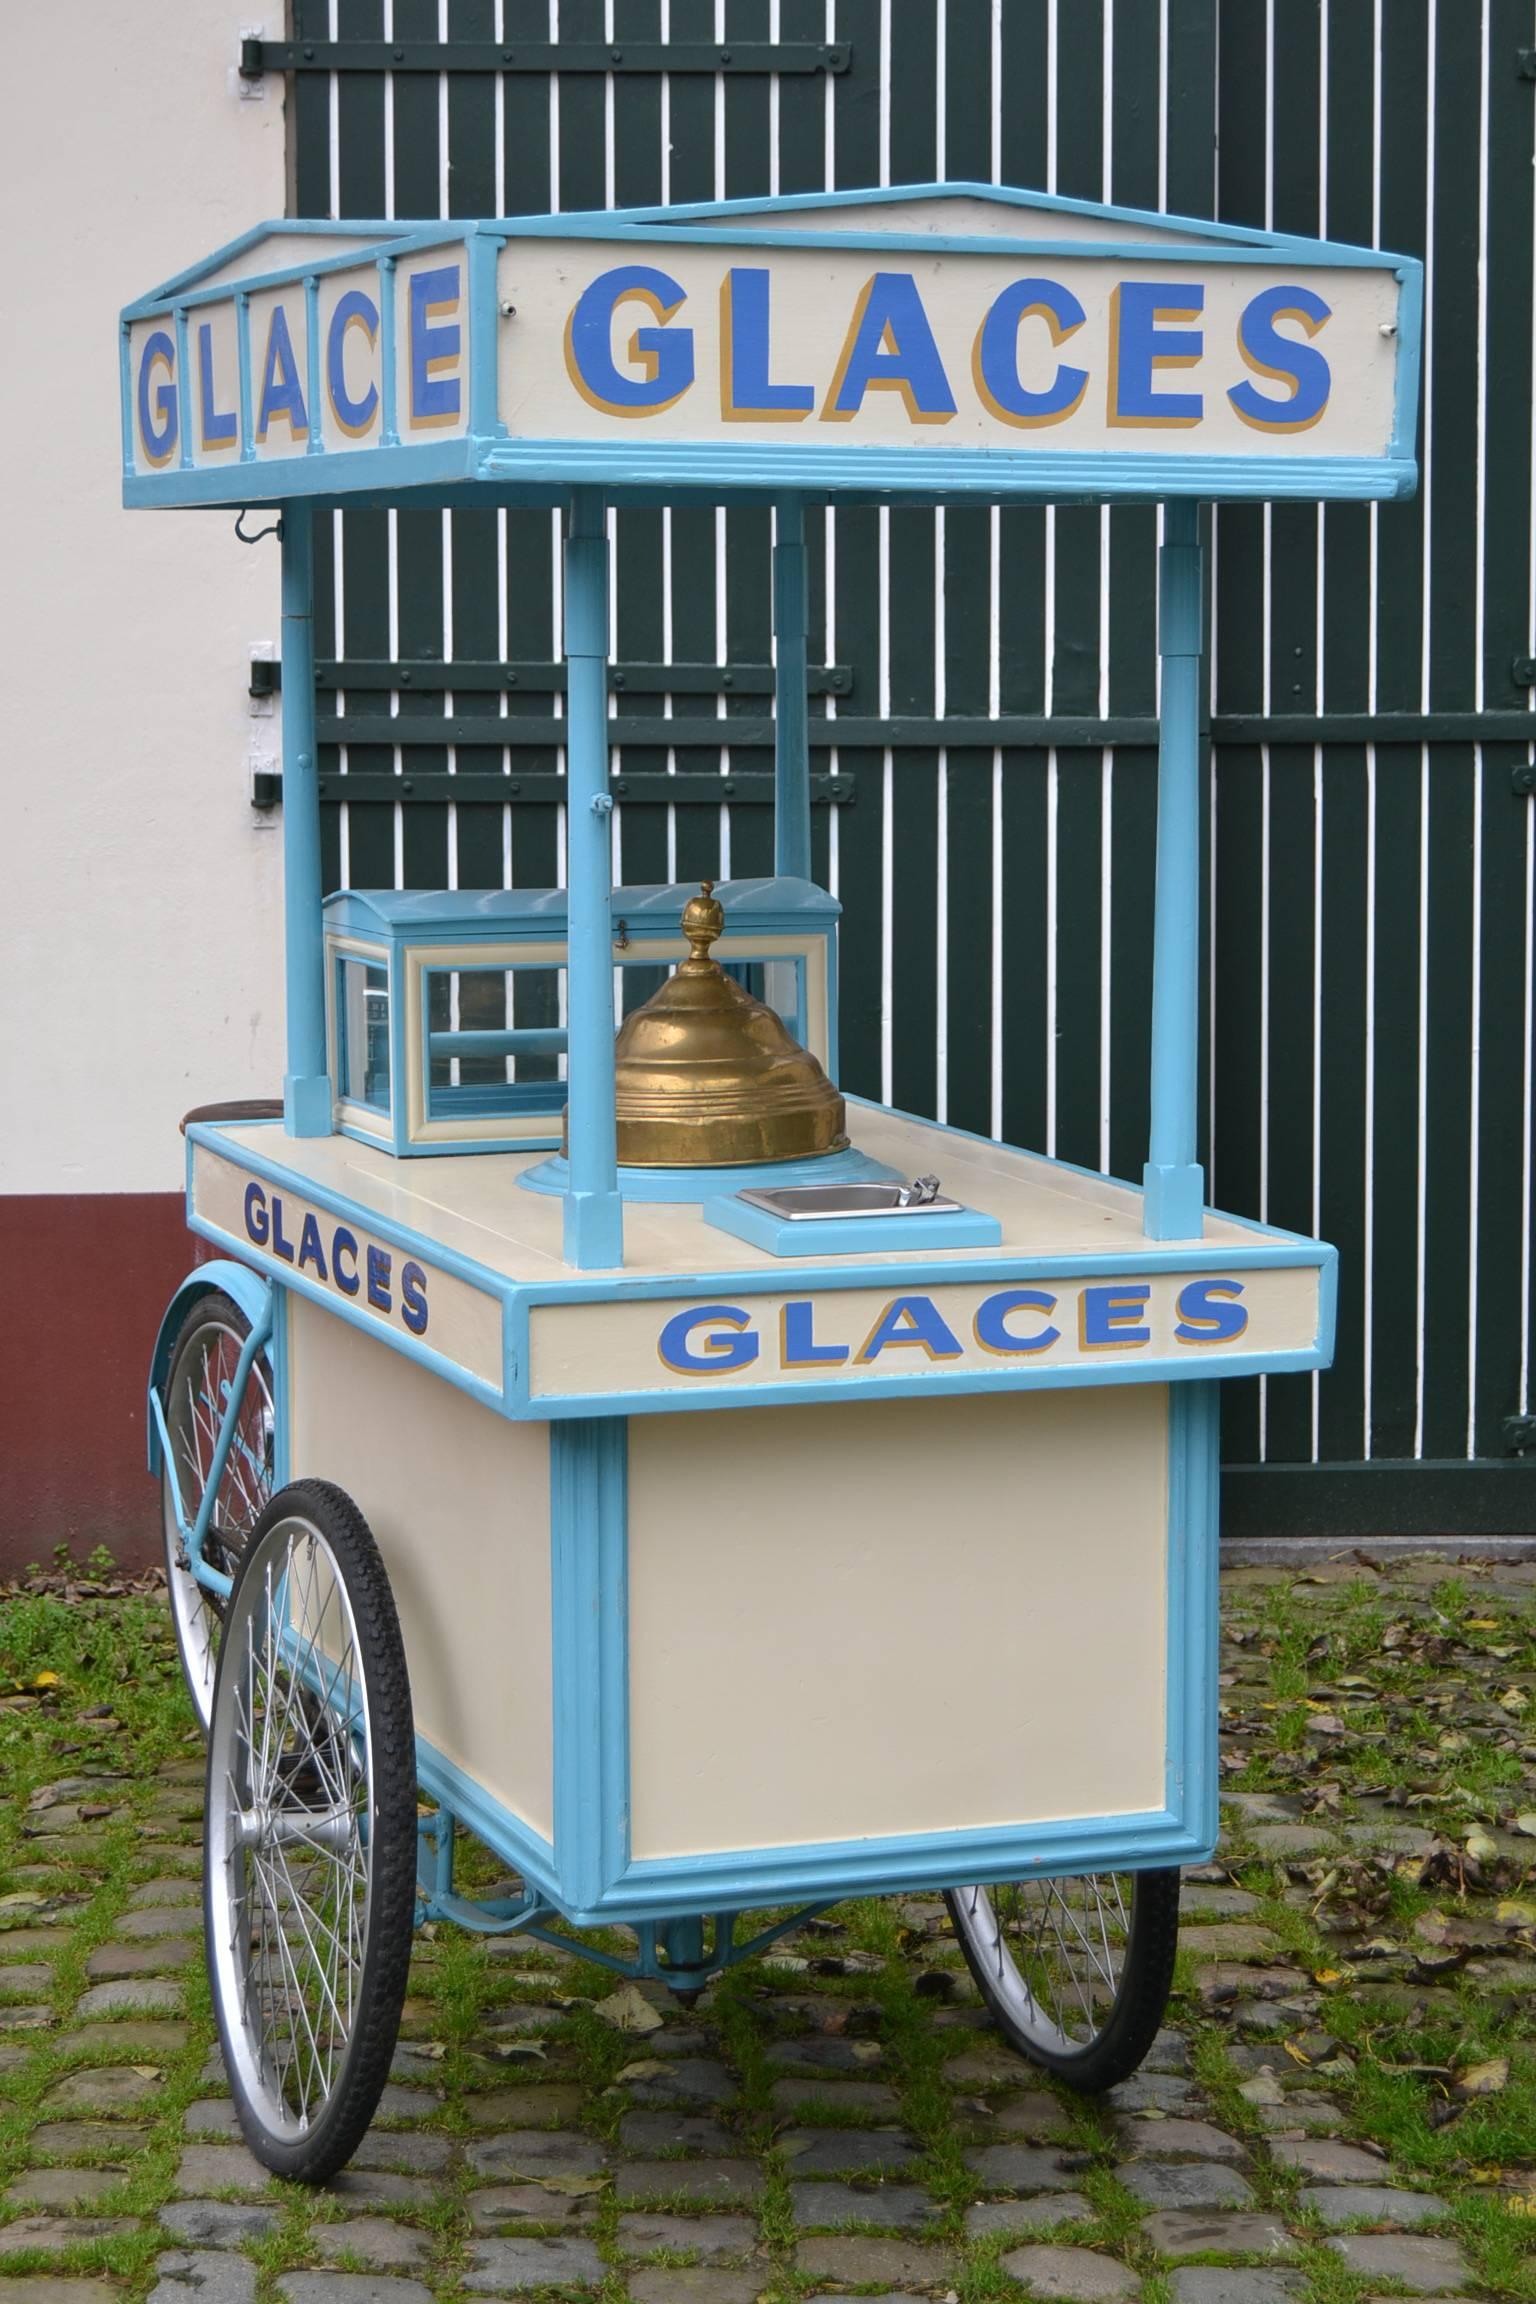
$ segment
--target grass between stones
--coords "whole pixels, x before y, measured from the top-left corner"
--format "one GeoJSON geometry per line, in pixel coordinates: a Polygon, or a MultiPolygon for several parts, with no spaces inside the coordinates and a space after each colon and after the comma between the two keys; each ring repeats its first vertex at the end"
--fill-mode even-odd
{"type": "MultiPolygon", "coordinates": [[[[1223,1844],[1183,1931],[1172,2019],[1190,2095],[1167,2113],[1212,2123],[1241,2146],[1254,2208],[1287,2226],[1298,2293],[1311,2304],[1361,2304],[1399,2285],[1345,2262],[1308,2195],[1316,2180],[1270,2156],[1267,2139],[1312,2130],[1380,2148],[1382,2188],[1434,2193],[1446,2210],[1424,2229],[1464,2251],[1468,2288],[1514,2304],[1536,2303],[1536,1577],[1407,1565],[1381,1575],[1236,1571],[1223,1587],[1223,1844]],[[1200,1938],[1225,1915],[1240,1915],[1231,1952],[1200,1938]]],[[[756,2230],[750,2273],[765,2304],[897,2289],[978,2304],[1023,2296],[1005,2263],[1021,2244],[1086,2249],[1137,2274],[1142,2304],[1176,2304],[1175,2279],[1124,2176],[1134,2110],[1076,2099],[1000,2054],[934,1899],[850,1903],[709,1988],[693,2012],[664,2004],[664,2034],[618,2029],[601,2010],[618,1981],[573,1951],[526,1940],[490,1945],[444,1926],[417,1939],[399,2069],[430,2113],[385,2112],[376,2135],[437,2138],[448,2155],[420,2193],[391,2200],[268,2186],[275,2227],[244,2243],[265,2304],[289,2271],[376,2272],[340,2229],[363,2218],[403,2224],[426,2244],[419,2277],[441,2298],[468,2300],[485,2195],[503,2183],[470,2156],[499,2137],[569,2132],[623,2166],[625,2113],[652,2103],[719,2121],[730,2145],[699,2148],[757,2168],[761,2192],[718,2208],[756,2230]],[[794,2218],[804,2179],[779,2141],[791,2126],[810,2136],[896,2128],[920,2155],[891,2182],[922,2191],[931,2213],[901,2233],[881,2230],[886,2187],[858,2169],[832,2199],[871,2210],[835,2219],[838,2271],[807,2268],[816,2247],[794,2218]],[[1036,2140],[1047,2128],[1081,2208],[1017,2234],[966,2235],[967,2211],[997,2193],[973,2172],[973,2146],[1036,2140]],[[879,2055],[798,2058],[795,2042],[867,2041],[879,2055]],[[814,2070],[813,2100],[792,2101],[814,2070]]],[[[220,2139],[186,2130],[189,2107],[223,2092],[205,2068],[214,2037],[195,1906],[187,1908],[191,1958],[131,1930],[151,1882],[196,1881],[202,1763],[158,1595],[115,1585],[102,1559],[0,1602],[0,2274],[103,2278],[136,2304],[154,2288],[156,2256],[182,2244],[161,2223],[187,2146],[220,2139]],[[79,2016],[95,1954],[129,1949],[180,1990],[180,2010],[79,2016]],[[4,2255],[28,2210],[10,2189],[31,2170],[110,2176],[101,2197],[53,2210],[36,2246],[4,2255]],[[38,2141],[65,2121],[103,2132],[38,2141]],[[122,2101],[62,2105],[68,2087],[122,2101]]],[[[543,2293],[627,2304],[623,2233],[637,2229],[633,2204],[558,2178],[535,2195],[550,2211],[503,2227],[519,2238],[573,2233],[595,2242],[605,2265],[598,2286],[543,2293]]],[[[664,2139],[628,2156],[658,2164],[644,2209],[679,2219],[645,2258],[654,2271],[698,2266],[727,2224],[689,2195],[691,2152],[664,2139]]],[[[464,1843],[459,1884],[485,1895],[499,1878],[494,1858],[464,1843]]]]}

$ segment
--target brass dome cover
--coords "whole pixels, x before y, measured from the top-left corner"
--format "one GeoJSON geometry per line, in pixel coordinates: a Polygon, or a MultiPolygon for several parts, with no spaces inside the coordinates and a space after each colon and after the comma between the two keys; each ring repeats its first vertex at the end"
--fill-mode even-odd
{"type": "Polygon", "coordinates": [[[724,912],[707,880],[683,910],[681,924],[691,955],[660,988],[622,1023],[615,1046],[617,1153],[621,1164],[644,1167],[722,1166],[785,1161],[844,1148],[845,1105],[815,1057],[795,1043],[777,1015],[725,974],[708,950],[724,929],[724,912]]]}

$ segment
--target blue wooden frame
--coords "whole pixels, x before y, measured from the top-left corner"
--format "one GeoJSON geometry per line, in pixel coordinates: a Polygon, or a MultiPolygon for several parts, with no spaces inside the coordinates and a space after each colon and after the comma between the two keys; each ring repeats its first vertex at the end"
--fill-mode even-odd
{"type": "MultiPolygon", "coordinates": [[[[833,1387],[812,1378],[689,1390],[613,1391],[595,1396],[532,1394],[529,1382],[529,1320],[534,1308],[561,1304],[684,1300],[710,1289],[749,1299],[784,1291],[785,1272],[774,1265],[729,1269],[730,1235],[719,1233],[723,1263],[706,1274],[637,1274],[616,1268],[544,1282],[517,1282],[317,1182],[283,1150],[283,1130],[274,1122],[259,1125],[262,1149],[235,1143],[218,1123],[192,1123],[187,1130],[188,1225],[195,1233],[244,1258],[267,1278],[317,1303],[514,1421],[555,1421],[811,1403],[1078,1388],[1131,1383],[1200,1384],[1217,1376],[1208,1359],[1143,1355],[1119,1364],[1005,1365],[844,1376],[833,1387]],[[358,1221],[393,1248],[498,1300],[503,1316],[503,1378],[495,1387],[398,1326],[388,1326],[267,1250],[213,1223],[192,1204],[192,1158],[202,1144],[253,1176],[334,1215],[358,1221]]],[[[852,1288],[897,1291],[954,1280],[1001,1285],[1123,1277],[1133,1268],[1138,1278],[1304,1268],[1320,1274],[1319,1319],[1313,1342],[1300,1350],[1223,1353],[1221,1378],[1326,1367],[1333,1351],[1338,1257],[1330,1245],[1237,1218],[1263,1239],[1238,1248],[1184,1241],[1153,1251],[967,1256],[962,1265],[945,1264],[930,1250],[857,1263],[796,1264],[794,1288],[823,1296],[852,1288]]]]}
{"type": "MultiPolygon", "coordinates": [[[[142,506],[365,498],[407,489],[446,501],[510,502],[600,488],[612,501],[664,501],[682,494],[722,501],[768,494],[933,501],[1011,498],[1370,500],[1413,493],[1423,293],[1420,263],[1354,246],[958,182],[866,195],[798,195],[691,207],[383,226],[373,241],[253,273],[237,282],[243,297],[372,262],[387,279],[401,258],[439,247],[464,246],[470,306],[469,425],[462,439],[407,447],[390,441],[391,396],[380,447],[328,454],[314,426],[307,455],[141,474],[134,469],[127,331],[132,321],[159,316],[184,326],[187,313],[230,298],[235,284],[217,277],[225,263],[272,237],[335,240],[338,228],[296,220],[260,227],[123,309],[120,344],[125,504],[142,506]],[[1054,452],[1035,443],[1014,452],[936,447],[724,442],[514,440],[499,425],[495,406],[496,254],[511,239],[557,238],[623,244],[657,237],[716,248],[838,248],[886,253],[909,242],[874,227],[881,204],[971,198],[1018,220],[1019,229],[995,236],[923,234],[922,253],[1145,261],[1150,251],[1176,269],[1213,259],[1238,268],[1282,260],[1297,265],[1387,273],[1400,287],[1400,351],[1392,438],[1383,458],[1288,457],[1054,452]],[[1101,220],[1105,238],[1070,242],[1027,228],[1032,214],[1101,220]],[[823,222],[823,211],[870,209],[872,228],[823,222]],[[798,226],[768,224],[772,215],[803,217],[798,226]],[[1120,224],[1152,239],[1119,237],[1120,224]]],[[[394,302],[383,296],[380,327],[389,381],[394,372],[394,302]]]]}

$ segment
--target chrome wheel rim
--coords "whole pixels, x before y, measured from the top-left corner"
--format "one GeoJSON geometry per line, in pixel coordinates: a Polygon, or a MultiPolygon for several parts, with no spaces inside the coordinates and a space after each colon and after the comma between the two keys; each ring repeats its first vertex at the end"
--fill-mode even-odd
{"type": "MultiPolygon", "coordinates": [[[[182,1511],[189,1523],[196,1517],[225,1415],[228,1411],[245,1335],[222,1320],[213,1319],[194,1332],[188,1349],[179,1357],[164,1406],[182,1511]]],[[[273,1491],[274,1408],[269,1365],[259,1353],[247,1376],[230,1451],[214,1501],[205,1543],[205,1558],[225,1573],[231,1573],[273,1491]]],[[[162,1479],[168,1590],[177,1638],[194,1707],[205,1731],[211,1712],[222,1602],[194,1577],[177,1517],[175,1494],[168,1471],[162,1479]]]]}
{"type": "Polygon", "coordinates": [[[988,1977],[1005,2014],[1022,2034],[1060,2057],[1083,2053],[1103,2031],[1118,1992],[1130,1939],[1133,1875],[1095,1874],[955,1890],[956,1918],[988,1977]]]}
{"type": "Polygon", "coordinates": [[[373,1742],[355,1618],[335,1555],[319,1530],[297,1515],[269,1530],[243,1576],[227,1625],[212,1724],[209,1777],[209,1951],[233,2078],[270,2136],[291,2144],[310,2134],[342,2082],[351,2046],[368,1943],[374,1804],[373,1742]]]}

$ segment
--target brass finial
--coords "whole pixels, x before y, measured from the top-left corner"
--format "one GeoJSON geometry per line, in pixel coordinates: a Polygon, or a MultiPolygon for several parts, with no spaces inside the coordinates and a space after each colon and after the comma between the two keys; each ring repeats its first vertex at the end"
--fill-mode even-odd
{"type": "Polygon", "coordinates": [[[682,931],[690,946],[690,959],[684,965],[690,969],[711,968],[715,965],[709,958],[710,948],[723,932],[724,924],[723,908],[713,895],[714,881],[706,879],[701,882],[701,894],[688,900],[681,917],[682,931]]]}

